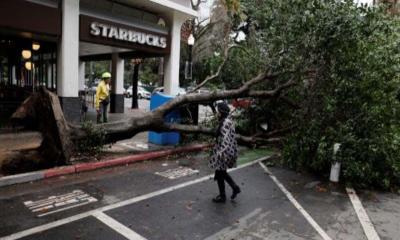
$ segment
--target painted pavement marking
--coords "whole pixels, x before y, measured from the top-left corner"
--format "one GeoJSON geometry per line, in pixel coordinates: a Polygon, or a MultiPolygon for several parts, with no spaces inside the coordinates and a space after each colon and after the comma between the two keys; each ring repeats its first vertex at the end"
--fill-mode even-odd
{"type": "MultiPolygon", "coordinates": [[[[38,226],[9,235],[4,237],[0,237],[0,240],[13,240],[22,238],[36,233],[45,231],[50,229],[82,219],[91,216],[99,211],[103,212],[125,206],[145,200],[154,197],[182,188],[198,183],[211,179],[213,176],[213,174],[204,177],[193,180],[170,187],[146,194],[129,199],[113,204],[96,209],[85,212],[69,217],[38,226]]],[[[227,170],[230,172],[238,170],[255,164],[268,159],[271,156],[267,156],[245,164],[241,165],[236,168],[227,170]]]]}
{"type": "Polygon", "coordinates": [[[156,175],[159,175],[172,180],[175,179],[180,178],[185,176],[189,176],[195,174],[199,172],[199,170],[194,170],[190,168],[180,166],[180,167],[173,169],[169,169],[165,171],[161,172],[155,172],[156,175]]]}
{"type": "Polygon", "coordinates": [[[63,211],[98,201],[97,199],[84,192],[81,190],[74,190],[72,192],[60,195],[51,196],[47,198],[35,201],[25,201],[24,204],[32,213],[39,214],[36,216],[41,217],[63,211]]]}
{"type": "Polygon", "coordinates": [[[100,211],[93,213],[93,216],[120,234],[130,240],[145,240],[147,239],[143,237],[124,225],[107,215],[100,211]]]}
{"type": "MultiPolygon", "coordinates": [[[[236,239],[238,236],[240,232],[247,230],[251,225],[255,221],[251,219],[256,218],[256,220],[261,219],[266,215],[268,215],[268,213],[262,213],[262,208],[258,208],[253,211],[237,220],[237,222],[232,226],[227,227],[208,237],[203,240],[227,239],[236,239]]],[[[260,239],[264,239],[263,237],[259,237],[260,239]]]]}
{"type": "Polygon", "coordinates": [[[358,218],[363,228],[365,234],[368,240],[380,240],[380,238],[375,229],[372,222],[369,217],[361,202],[353,188],[348,187],[347,186],[346,191],[350,199],[358,218]]]}
{"type": "Polygon", "coordinates": [[[292,203],[300,212],[306,219],[310,224],[320,235],[324,240],[332,240],[329,236],[318,224],[311,216],[308,212],[306,212],[304,208],[300,205],[290,192],[284,187],[282,183],[279,182],[279,181],[269,170],[262,162],[259,162],[260,165],[271,178],[280,189],[292,203]]]}

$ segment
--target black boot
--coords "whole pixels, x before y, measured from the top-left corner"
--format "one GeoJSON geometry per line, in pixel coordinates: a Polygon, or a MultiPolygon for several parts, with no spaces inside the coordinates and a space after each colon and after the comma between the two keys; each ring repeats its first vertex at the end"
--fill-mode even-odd
{"type": "Polygon", "coordinates": [[[217,196],[211,200],[215,203],[225,203],[226,201],[226,196],[220,195],[217,196]]]}
{"type": "Polygon", "coordinates": [[[239,194],[241,191],[241,189],[239,187],[234,181],[228,173],[225,174],[225,179],[232,189],[232,193],[231,198],[233,201],[236,197],[238,193],[239,194]]]}
{"type": "Polygon", "coordinates": [[[217,175],[217,182],[220,194],[211,200],[214,202],[217,203],[224,203],[226,201],[225,188],[224,177],[223,179],[222,175],[217,175]]]}

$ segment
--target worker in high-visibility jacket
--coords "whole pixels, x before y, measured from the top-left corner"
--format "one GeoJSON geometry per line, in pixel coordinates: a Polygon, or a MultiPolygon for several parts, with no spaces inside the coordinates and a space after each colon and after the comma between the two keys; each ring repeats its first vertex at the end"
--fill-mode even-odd
{"type": "Polygon", "coordinates": [[[97,114],[97,123],[106,123],[107,121],[107,111],[110,100],[110,86],[109,86],[111,78],[111,74],[108,72],[104,72],[102,75],[101,80],[98,85],[96,89],[96,98],[95,102],[97,114]]]}

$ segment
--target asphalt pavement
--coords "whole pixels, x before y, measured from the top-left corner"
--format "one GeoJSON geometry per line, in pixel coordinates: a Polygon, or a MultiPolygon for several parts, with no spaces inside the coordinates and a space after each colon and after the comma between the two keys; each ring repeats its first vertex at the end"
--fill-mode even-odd
{"type": "MultiPolygon", "coordinates": [[[[207,152],[200,154],[168,158],[91,172],[0,188],[0,239],[164,239],[306,239],[368,239],[346,192],[342,187],[330,185],[319,181],[313,177],[274,167],[269,167],[267,172],[260,163],[252,162],[242,165],[231,172],[233,177],[241,187],[242,191],[234,202],[228,201],[223,204],[215,204],[211,200],[217,193],[217,187],[212,178],[212,172],[207,166],[207,152]]],[[[365,199],[362,193],[361,198],[381,239],[397,239],[399,233],[397,212],[384,215],[378,214],[389,209],[380,209],[378,202],[365,199]]],[[[397,196],[385,196],[385,207],[396,208],[400,203],[387,200],[397,196]]],[[[226,193],[230,194],[229,186],[226,193]]]]}

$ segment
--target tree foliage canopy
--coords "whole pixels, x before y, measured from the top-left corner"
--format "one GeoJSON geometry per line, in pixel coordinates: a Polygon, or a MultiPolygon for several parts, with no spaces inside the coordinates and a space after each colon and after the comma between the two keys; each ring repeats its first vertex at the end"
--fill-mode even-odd
{"type": "MultiPolygon", "coordinates": [[[[253,107],[245,110],[238,120],[242,131],[255,132],[254,121],[270,121],[274,128],[294,128],[286,137],[283,145],[284,162],[291,167],[298,169],[307,169],[327,176],[332,161],[341,161],[343,170],[341,175],[348,181],[365,186],[371,185],[387,189],[400,183],[400,132],[399,124],[400,38],[399,19],[387,15],[382,7],[368,7],[364,5],[357,5],[351,1],[319,0],[241,0],[241,12],[232,17],[233,29],[243,29],[247,36],[231,53],[218,82],[228,88],[237,87],[245,80],[255,76],[258,72],[267,69],[272,72],[283,73],[271,84],[258,86],[259,89],[270,89],[295,77],[297,85],[286,92],[283,97],[290,101],[268,100],[257,100],[253,107]],[[336,158],[332,156],[333,146],[336,142],[341,143],[341,148],[336,158]],[[246,120],[250,115],[252,121],[246,120]]],[[[214,57],[209,62],[218,62],[218,57],[214,57]]]]}

